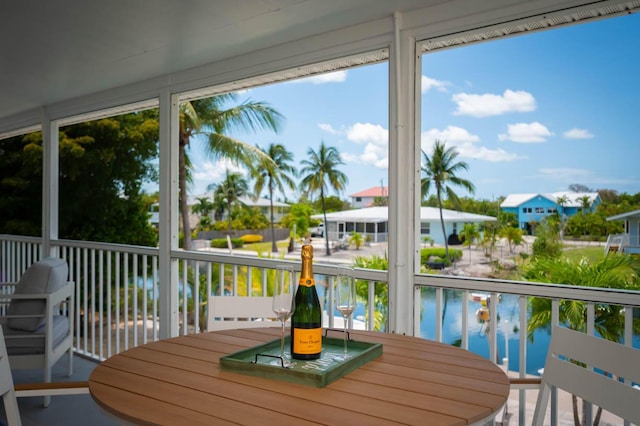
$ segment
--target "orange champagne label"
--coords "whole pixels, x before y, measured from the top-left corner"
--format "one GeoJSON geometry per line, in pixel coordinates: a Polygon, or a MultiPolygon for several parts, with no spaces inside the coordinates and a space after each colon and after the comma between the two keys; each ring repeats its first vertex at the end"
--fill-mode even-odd
{"type": "Polygon", "coordinates": [[[311,354],[315,354],[321,352],[322,346],[322,328],[308,329],[304,329],[294,328],[293,333],[293,352],[306,355],[311,354]]]}

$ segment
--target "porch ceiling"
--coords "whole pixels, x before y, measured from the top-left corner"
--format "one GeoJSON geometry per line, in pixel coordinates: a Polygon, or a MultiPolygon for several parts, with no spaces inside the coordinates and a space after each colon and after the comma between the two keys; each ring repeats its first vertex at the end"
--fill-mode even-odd
{"type": "Polygon", "coordinates": [[[394,10],[405,11],[432,4],[442,3],[442,0],[232,0],[109,0],[61,0],[53,2],[34,0],[0,2],[0,51],[0,117],[6,117],[26,110],[172,73],[348,26],[389,16],[394,10]]]}
{"type": "MultiPolygon", "coordinates": [[[[0,134],[39,122],[39,109],[71,102],[84,105],[86,97],[121,89],[112,99],[119,99],[127,86],[139,86],[154,79],[166,87],[174,87],[176,81],[187,82],[204,76],[189,74],[197,67],[219,65],[250,54],[273,54],[271,48],[366,23],[365,34],[376,35],[372,27],[381,26],[380,20],[388,19],[378,33],[388,32],[389,18],[396,12],[406,13],[414,27],[421,25],[442,37],[426,50],[474,40],[473,36],[461,38],[450,35],[458,31],[536,16],[544,27],[581,19],[571,12],[576,6],[589,11],[612,5],[625,5],[623,9],[638,7],[638,0],[489,0],[477,3],[460,0],[244,0],[61,0],[55,1],[24,0],[0,2],[0,134]],[[549,11],[567,15],[556,21],[545,16],[549,11]]],[[[334,46],[349,44],[362,35],[356,32],[335,33],[328,42],[334,46]]],[[[253,66],[263,69],[266,59],[261,62],[248,60],[233,63],[236,71],[253,66]]],[[[283,46],[281,57],[300,57],[303,53],[299,51],[290,52],[283,46]]],[[[520,29],[510,29],[495,33],[504,35],[520,29]]],[[[611,13],[598,11],[594,16],[611,13]]],[[[483,33],[480,38],[492,37],[483,33]]]]}

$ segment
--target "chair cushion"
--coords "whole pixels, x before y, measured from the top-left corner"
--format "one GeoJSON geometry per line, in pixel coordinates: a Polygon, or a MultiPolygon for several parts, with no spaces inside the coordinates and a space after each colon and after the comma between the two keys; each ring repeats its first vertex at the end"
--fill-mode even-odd
{"type": "MultiPolygon", "coordinates": [[[[54,292],[64,286],[66,282],[68,274],[68,266],[65,260],[57,258],[45,258],[29,267],[21,277],[15,288],[14,294],[48,294],[54,292]]],[[[44,300],[12,300],[8,309],[7,315],[43,315],[39,317],[23,318],[9,318],[7,322],[7,327],[17,330],[30,331],[34,331],[38,329],[45,323],[46,319],[44,316],[45,312],[46,304],[44,300]]]]}
{"type": "MultiPolygon", "coordinates": [[[[34,331],[27,333],[24,331],[8,328],[4,328],[5,341],[7,349],[8,355],[22,355],[43,354],[45,347],[46,324],[34,331]],[[27,335],[29,337],[18,337],[27,335]]],[[[69,332],[69,319],[65,316],[57,315],[53,317],[53,340],[52,347],[55,348],[66,337],[69,332]]]]}

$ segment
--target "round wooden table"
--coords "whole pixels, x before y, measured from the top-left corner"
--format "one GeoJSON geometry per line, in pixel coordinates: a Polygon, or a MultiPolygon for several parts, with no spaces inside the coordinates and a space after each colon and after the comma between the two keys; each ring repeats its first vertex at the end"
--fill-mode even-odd
{"type": "Polygon", "coordinates": [[[484,358],[465,350],[425,339],[392,334],[350,330],[352,340],[383,343],[383,353],[379,357],[323,388],[245,375],[219,369],[219,360],[222,356],[278,338],[279,328],[256,328],[232,330],[190,335],[154,342],[125,351],[110,358],[95,368],[89,379],[90,392],[95,401],[106,410],[122,419],[140,424],[194,425],[198,424],[293,425],[317,424],[334,425],[382,425],[401,424],[424,425],[463,425],[483,422],[492,419],[505,403],[509,392],[509,380],[500,368],[484,358]]]}

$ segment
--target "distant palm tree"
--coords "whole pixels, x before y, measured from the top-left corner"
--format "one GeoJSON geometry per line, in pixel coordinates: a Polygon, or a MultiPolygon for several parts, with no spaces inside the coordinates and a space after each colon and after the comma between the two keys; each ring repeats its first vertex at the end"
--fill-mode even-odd
{"type": "Polygon", "coordinates": [[[254,189],[256,197],[259,197],[266,183],[269,192],[270,208],[270,218],[272,241],[272,252],[278,252],[275,235],[274,220],[274,212],[273,203],[274,193],[276,189],[283,193],[285,192],[285,187],[291,189],[295,189],[295,184],[292,178],[297,175],[297,169],[289,163],[293,160],[293,154],[282,145],[272,143],[264,152],[268,158],[259,161],[252,169],[252,174],[255,179],[254,189]]]}
{"type": "Polygon", "coordinates": [[[301,172],[303,176],[301,184],[308,194],[319,192],[321,201],[325,227],[324,234],[326,250],[326,254],[330,256],[329,242],[327,228],[325,197],[330,187],[338,192],[344,189],[348,182],[348,178],[344,173],[337,169],[338,166],[344,164],[340,157],[338,150],[334,147],[327,147],[322,141],[317,152],[311,148],[308,149],[307,154],[309,158],[301,161],[304,166],[301,172]]]}
{"type": "Polygon", "coordinates": [[[587,195],[585,195],[578,198],[578,200],[581,205],[583,215],[584,214],[588,213],[588,212],[591,207],[591,203],[592,205],[591,198],[587,195]]]}
{"type": "Polygon", "coordinates": [[[471,264],[471,248],[474,241],[480,237],[480,233],[475,223],[465,223],[460,233],[460,237],[464,238],[464,242],[463,245],[467,245],[469,248],[469,252],[470,262],[471,264]]]}
{"type": "Polygon", "coordinates": [[[246,101],[224,110],[225,105],[236,100],[238,96],[232,92],[207,98],[185,102],[180,105],[179,128],[179,199],[184,235],[183,249],[189,250],[191,246],[191,241],[188,204],[187,199],[187,184],[190,180],[191,163],[187,154],[187,149],[190,145],[191,140],[197,136],[204,136],[206,141],[205,149],[208,155],[213,158],[228,158],[234,161],[249,165],[265,154],[254,146],[223,134],[235,129],[256,131],[266,129],[278,132],[282,115],[266,103],[246,101]]]}
{"type": "Polygon", "coordinates": [[[431,156],[422,151],[424,159],[424,165],[420,168],[424,175],[421,181],[421,187],[422,199],[425,198],[432,186],[435,188],[445,246],[445,253],[448,264],[450,260],[448,245],[448,240],[444,223],[442,201],[445,194],[454,207],[459,208],[461,203],[460,200],[453,190],[450,184],[463,187],[472,194],[475,192],[475,186],[468,180],[461,178],[456,175],[461,170],[468,170],[468,164],[464,162],[456,162],[458,154],[454,147],[446,148],[445,143],[436,139],[431,156]]]}
{"type": "Polygon", "coordinates": [[[227,231],[228,241],[233,231],[232,226],[232,213],[234,205],[241,204],[240,198],[246,196],[249,192],[249,186],[247,180],[239,173],[231,173],[227,171],[226,177],[224,181],[218,184],[212,184],[208,186],[207,190],[214,190],[219,197],[225,200],[228,219],[227,231]]]}
{"type": "Polygon", "coordinates": [[[193,213],[198,215],[200,219],[199,223],[201,228],[210,225],[211,223],[210,213],[213,211],[214,205],[212,201],[207,197],[200,197],[196,199],[196,204],[193,205],[192,210],[193,213]]]}
{"type": "Polygon", "coordinates": [[[556,203],[560,208],[560,216],[559,214],[560,222],[560,240],[562,241],[564,238],[565,216],[566,218],[565,211],[565,206],[569,201],[568,197],[563,195],[556,198],[556,203]]]}

